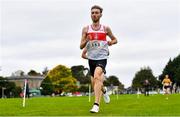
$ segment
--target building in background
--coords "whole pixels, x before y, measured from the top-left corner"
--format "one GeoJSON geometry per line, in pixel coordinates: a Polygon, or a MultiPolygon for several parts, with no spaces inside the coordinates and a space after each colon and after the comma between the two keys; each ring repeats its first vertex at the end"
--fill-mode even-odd
{"type": "Polygon", "coordinates": [[[24,82],[26,78],[27,80],[29,91],[31,96],[34,96],[41,95],[40,88],[42,82],[44,78],[44,76],[35,76],[23,75],[21,71],[21,74],[13,74],[9,77],[6,78],[11,82],[14,82],[16,85],[17,86],[21,87],[23,90],[24,86],[24,82]]]}

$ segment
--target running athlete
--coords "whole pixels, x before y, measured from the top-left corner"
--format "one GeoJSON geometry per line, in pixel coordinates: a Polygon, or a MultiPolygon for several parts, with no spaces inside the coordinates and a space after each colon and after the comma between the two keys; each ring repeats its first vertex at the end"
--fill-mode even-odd
{"type": "Polygon", "coordinates": [[[95,97],[95,101],[91,110],[90,111],[90,112],[95,113],[99,112],[99,111],[100,100],[103,93],[107,103],[111,102],[110,101],[110,99],[108,95],[107,96],[107,91],[103,86],[104,75],[106,71],[105,72],[106,63],[107,65],[107,60],[109,53],[108,46],[112,46],[112,45],[117,43],[117,39],[116,38],[113,34],[110,28],[107,26],[100,24],[100,18],[102,17],[102,13],[103,9],[99,6],[97,5],[95,5],[91,7],[91,14],[92,24],[84,27],[82,31],[82,36],[80,44],[80,49],[81,49],[85,48],[87,52],[87,57],[90,69],[92,86],[93,86],[95,97]],[[107,41],[106,36],[109,36],[110,40],[111,41],[107,41]]]}
{"type": "Polygon", "coordinates": [[[165,91],[166,97],[167,100],[168,98],[168,94],[170,94],[170,90],[172,82],[171,81],[169,78],[169,75],[165,75],[165,77],[162,82],[164,91],[165,91]]]}

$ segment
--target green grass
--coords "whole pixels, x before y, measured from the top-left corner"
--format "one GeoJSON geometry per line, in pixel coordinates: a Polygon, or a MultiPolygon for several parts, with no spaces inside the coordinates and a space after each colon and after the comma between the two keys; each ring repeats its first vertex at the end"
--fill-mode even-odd
{"type": "Polygon", "coordinates": [[[95,114],[96,113],[90,113],[89,111],[92,106],[93,101],[89,102],[88,103],[88,98],[87,96],[79,97],[47,97],[31,98],[26,100],[26,106],[24,109],[22,106],[22,99],[20,98],[8,99],[0,99],[0,116],[5,116],[3,115],[10,116],[63,116],[96,116],[174,116],[179,115],[180,117],[180,94],[172,94],[174,95],[170,95],[168,100],[166,100],[164,95],[152,95],[148,97],[146,97],[142,95],[138,98],[137,99],[137,95],[119,95],[117,100],[117,96],[111,96],[111,103],[109,104],[105,104],[102,99],[102,101],[100,107],[100,112],[95,114]]]}

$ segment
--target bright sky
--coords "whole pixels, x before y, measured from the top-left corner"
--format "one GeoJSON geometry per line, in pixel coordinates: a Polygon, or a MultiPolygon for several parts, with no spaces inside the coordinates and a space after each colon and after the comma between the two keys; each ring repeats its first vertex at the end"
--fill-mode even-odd
{"type": "Polygon", "coordinates": [[[5,76],[10,76],[12,72],[19,70],[23,70],[26,74],[29,70],[33,69],[41,73],[45,67],[52,68],[59,64],[65,65],[70,68],[71,66],[78,65],[83,65],[88,67],[87,61],[81,58],[81,51],[79,47],[81,36],[82,28],[92,23],[90,16],[90,10],[91,6],[96,4],[102,6],[104,10],[101,20],[101,24],[109,26],[118,40],[118,44],[110,47],[110,55],[106,69],[107,73],[107,76],[112,75],[116,75],[123,84],[127,87],[131,85],[131,82],[136,72],[140,70],[141,67],[148,66],[152,69],[154,75],[157,76],[161,74],[163,69],[171,57],[173,58],[180,54],[180,2],[177,0],[1,0],[1,15],[0,22],[1,20],[0,43],[0,64],[1,68],[0,75],[5,76]]]}

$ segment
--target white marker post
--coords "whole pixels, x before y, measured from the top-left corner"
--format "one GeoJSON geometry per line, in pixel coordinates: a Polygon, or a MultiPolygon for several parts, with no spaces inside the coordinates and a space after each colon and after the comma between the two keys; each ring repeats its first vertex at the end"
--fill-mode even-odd
{"type": "Polygon", "coordinates": [[[137,97],[138,99],[140,95],[140,91],[138,87],[137,93],[137,97]]]}
{"type": "Polygon", "coordinates": [[[25,79],[25,83],[24,81],[25,85],[24,86],[24,90],[23,97],[24,95],[23,100],[23,107],[25,107],[25,103],[26,93],[27,79],[25,79]]]}
{"type": "Polygon", "coordinates": [[[118,94],[119,96],[118,90],[117,88],[117,101],[118,99],[118,94]]]}
{"type": "MultiPolygon", "coordinates": [[[[84,68],[83,73],[86,78],[89,72],[88,68],[84,68]]],[[[88,88],[89,86],[89,103],[91,100],[91,84],[89,84],[88,88]]]]}
{"type": "Polygon", "coordinates": [[[91,84],[89,84],[89,103],[91,100],[91,84]]]}

